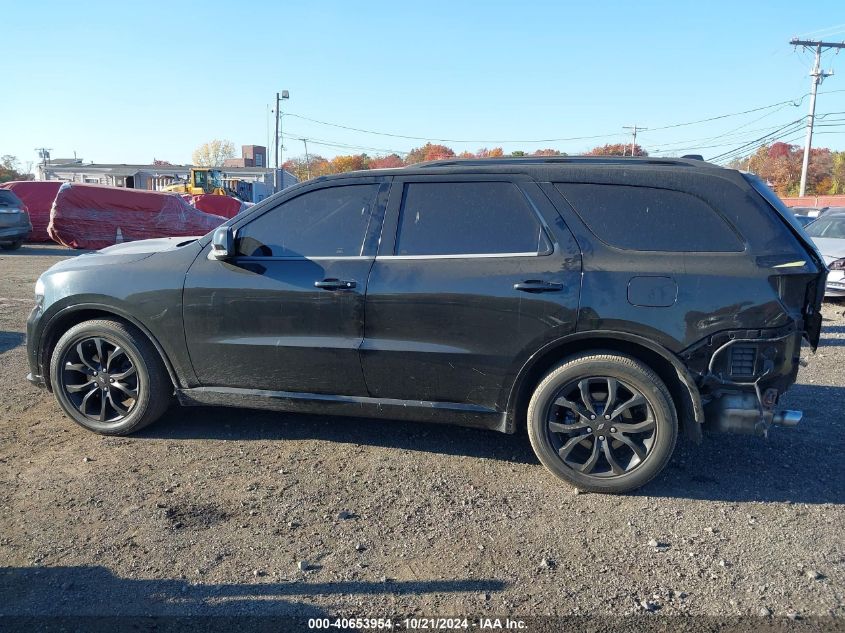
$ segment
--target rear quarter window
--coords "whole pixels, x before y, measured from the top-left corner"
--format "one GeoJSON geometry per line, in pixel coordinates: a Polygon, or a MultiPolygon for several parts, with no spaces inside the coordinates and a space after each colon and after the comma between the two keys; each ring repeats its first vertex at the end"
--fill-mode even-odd
{"type": "Polygon", "coordinates": [[[13,192],[8,190],[0,189],[0,206],[13,206],[18,207],[22,206],[22,202],[13,192]]]}
{"type": "Polygon", "coordinates": [[[555,183],[556,187],[572,206],[591,232],[608,245],[627,250],[675,252],[740,252],[744,250],[743,244],[731,226],[711,207],[701,199],[686,193],[665,189],[633,186],[555,183]]]}

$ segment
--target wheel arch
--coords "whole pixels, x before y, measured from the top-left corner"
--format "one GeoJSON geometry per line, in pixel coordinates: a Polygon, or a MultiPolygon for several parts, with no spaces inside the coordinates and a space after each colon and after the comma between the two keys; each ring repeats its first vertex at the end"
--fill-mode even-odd
{"type": "MultiPolygon", "coordinates": [[[[175,389],[180,388],[180,382],[177,374],[166,352],[161,344],[145,325],[124,311],[113,306],[86,303],[78,304],[64,308],[52,316],[44,327],[39,340],[39,363],[42,368],[50,368],[50,359],[57,343],[63,334],[76,325],[85,321],[106,318],[121,321],[135,327],[151,342],[165,366],[169,377],[175,389]]],[[[52,392],[49,371],[41,371],[48,389],[52,392]]]]}
{"type": "Polygon", "coordinates": [[[696,442],[701,441],[704,412],[700,394],[691,374],[678,358],[665,348],[645,338],[628,333],[612,331],[593,331],[570,335],[548,343],[528,359],[519,372],[510,391],[507,408],[507,432],[515,432],[518,426],[523,424],[531,394],[544,375],[556,364],[568,357],[581,352],[607,351],[626,354],[648,365],[667,385],[676,408],[681,429],[685,436],[696,442]]]}

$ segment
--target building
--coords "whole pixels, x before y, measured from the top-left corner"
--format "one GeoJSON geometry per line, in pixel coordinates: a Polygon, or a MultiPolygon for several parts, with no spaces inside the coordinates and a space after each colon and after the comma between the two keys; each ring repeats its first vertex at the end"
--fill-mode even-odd
{"type": "Polygon", "coordinates": [[[267,152],[266,147],[255,145],[242,145],[242,158],[225,159],[223,168],[268,167],[267,158],[267,152]]]}
{"type": "MultiPolygon", "coordinates": [[[[52,161],[45,165],[40,163],[36,169],[36,180],[54,180],[147,190],[160,190],[168,185],[187,180],[192,166],[188,165],[174,165],[161,163],[152,165],[142,164],[108,164],[84,163],[76,158],[66,162],[52,161]]],[[[224,181],[238,180],[257,184],[253,186],[253,202],[260,201],[273,193],[275,176],[273,168],[248,166],[250,167],[225,167],[221,169],[224,181]]],[[[299,180],[290,172],[279,170],[283,178],[283,188],[296,184],[299,180]]]]}

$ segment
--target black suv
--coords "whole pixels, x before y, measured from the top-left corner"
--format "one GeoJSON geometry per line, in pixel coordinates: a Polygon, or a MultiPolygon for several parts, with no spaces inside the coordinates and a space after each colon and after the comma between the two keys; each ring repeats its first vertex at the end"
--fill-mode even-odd
{"type": "Polygon", "coordinates": [[[525,427],[539,459],[554,474],[582,489],[606,492],[628,491],[652,479],[668,462],[680,430],[695,441],[705,423],[720,430],[764,434],[772,424],[796,425],[801,413],[776,411],[779,397],[796,379],[802,334],[813,347],[818,343],[826,269],[817,251],[782,203],[757,178],[690,159],[541,158],[436,162],[403,169],[351,173],[315,179],[284,190],[200,239],[170,238],[124,244],[62,262],[41,275],[36,288],[37,305],[28,322],[29,379],[52,390],[66,413],[83,427],[105,434],[129,434],[161,417],[175,395],[182,405],[225,405],[290,411],[454,423],[512,433],[525,427]]]}
{"type": "Polygon", "coordinates": [[[32,230],[32,226],[26,207],[17,195],[11,191],[0,188],[0,247],[4,250],[15,250],[21,247],[24,240],[32,230]]]}

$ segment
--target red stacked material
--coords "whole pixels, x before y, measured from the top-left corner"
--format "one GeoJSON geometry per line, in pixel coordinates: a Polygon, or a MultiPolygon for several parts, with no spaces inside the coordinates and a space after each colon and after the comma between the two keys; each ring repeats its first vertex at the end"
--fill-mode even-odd
{"type": "Polygon", "coordinates": [[[27,238],[28,242],[50,242],[51,239],[47,231],[51,208],[62,182],[56,181],[15,181],[2,184],[0,187],[13,191],[25,204],[28,210],[33,229],[27,238]]]}
{"type": "Polygon", "coordinates": [[[231,197],[222,195],[203,194],[193,196],[193,205],[198,209],[206,213],[217,215],[227,218],[232,218],[240,212],[242,207],[241,201],[231,197]]]}
{"type": "Polygon", "coordinates": [[[118,243],[151,238],[178,236],[198,236],[209,232],[224,222],[225,218],[204,213],[190,205],[177,194],[80,184],[65,183],[58,191],[50,218],[48,233],[54,241],[72,248],[98,249],[118,243]]]}

